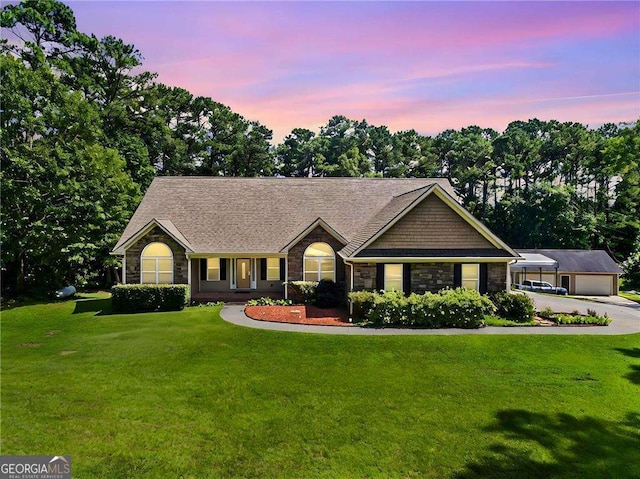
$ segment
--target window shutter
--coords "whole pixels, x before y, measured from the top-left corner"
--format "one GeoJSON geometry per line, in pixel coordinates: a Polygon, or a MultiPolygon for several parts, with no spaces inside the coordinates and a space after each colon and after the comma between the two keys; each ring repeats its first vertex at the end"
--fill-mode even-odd
{"type": "Polygon", "coordinates": [[[286,281],[285,273],[286,265],[286,258],[281,258],[280,261],[280,280],[282,281],[286,281]]]}
{"type": "Polygon", "coordinates": [[[261,258],[260,261],[260,280],[265,281],[267,278],[267,259],[265,258],[261,258]]]}
{"type": "Polygon", "coordinates": [[[406,263],[404,264],[403,265],[403,293],[407,296],[411,294],[411,265],[410,263],[406,263]]]}
{"type": "Polygon", "coordinates": [[[377,263],[376,266],[376,290],[380,291],[384,289],[384,264],[382,263],[377,263]]]}
{"type": "Polygon", "coordinates": [[[486,294],[488,290],[488,267],[487,263],[479,263],[479,292],[482,294],[486,294]]]}
{"type": "Polygon", "coordinates": [[[229,261],[225,258],[220,258],[220,280],[224,282],[227,278],[227,261],[229,261]]]}
{"type": "Polygon", "coordinates": [[[462,286],[462,271],[461,264],[454,264],[454,288],[457,288],[462,286]]]}
{"type": "Polygon", "coordinates": [[[201,260],[200,258],[200,280],[204,280],[203,281],[207,279],[207,260],[206,258],[202,258],[201,260]]]}

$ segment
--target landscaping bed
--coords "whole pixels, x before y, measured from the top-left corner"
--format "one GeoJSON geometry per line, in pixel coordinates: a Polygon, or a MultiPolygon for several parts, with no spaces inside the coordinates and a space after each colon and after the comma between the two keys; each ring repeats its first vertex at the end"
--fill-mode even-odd
{"type": "Polygon", "coordinates": [[[309,305],[249,305],[245,307],[245,314],[250,318],[263,321],[288,323],[331,326],[350,326],[347,313],[338,309],[330,309],[320,308],[309,305]]]}

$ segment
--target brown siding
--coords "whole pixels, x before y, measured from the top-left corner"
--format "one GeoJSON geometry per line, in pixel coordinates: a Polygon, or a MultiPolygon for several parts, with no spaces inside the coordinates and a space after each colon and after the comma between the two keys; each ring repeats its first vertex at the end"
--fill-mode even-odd
{"type": "Polygon", "coordinates": [[[289,250],[288,255],[288,281],[299,281],[303,279],[303,259],[306,248],[313,243],[318,242],[323,242],[329,244],[333,249],[335,254],[336,268],[336,282],[344,286],[345,282],[345,267],[343,262],[336,252],[345,246],[322,228],[318,226],[289,250]]]}
{"type": "Polygon", "coordinates": [[[435,195],[430,195],[368,247],[371,248],[493,248],[493,245],[459,215],[435,195]]]}
{"type": "Polygon", "coordinates": [[[160,242],[166,244],[171,250],[173,254],[174,284],[188,284],[188,266],[185,249],[170,236],[158,227],[154,227],[152,230],[141,238],[126,251],[126,283],[140,283],[140,256],[144,248],[149,244],[155,242],[160,242]]]}

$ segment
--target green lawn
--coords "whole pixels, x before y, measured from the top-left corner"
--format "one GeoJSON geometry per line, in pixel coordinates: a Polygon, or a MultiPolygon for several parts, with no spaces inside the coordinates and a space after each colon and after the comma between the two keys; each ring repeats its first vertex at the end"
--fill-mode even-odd
{"type": "Polygon", "coordinates": [[[623,297],[630,300],[640,303],[640,294],[634,294],[627,292],[619,292],[619,296],[623,297]]]}
{"type": "Polygon", "coordinates": [[[640,477],[640,336],[342,336],[294,334],[247,329],[222,322],[216,308],[189,308],[183,312],[128,315],[103,314],[110,301],[94,294],[93,299],[17,307],[2,312],[2,454],[72,454],[74,478],[224,478],[376,478],[417,477],[450,478],[502,477],[509,478],[621,478],[640,477]]]}

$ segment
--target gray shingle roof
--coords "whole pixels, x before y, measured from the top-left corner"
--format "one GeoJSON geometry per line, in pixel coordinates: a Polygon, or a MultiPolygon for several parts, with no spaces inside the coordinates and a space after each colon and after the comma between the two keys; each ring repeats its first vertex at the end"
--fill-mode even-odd
{"type": "Polygon", "coordinates": [[[565,272],[582,272],[605,273],[614,273],[621,274],[623,271],[605,251],[601,250],[583,250],[561,249],[517,249],[517,253],[535,253],[543,255],[554,260],[558,263],[558,270],[565,272]]]}
{"type": "Polygon", "coordinates": [[[156,177],[113,250],[120,253],[120,247],[153,219],[169,220],[195,253],[277,253],[309,225],[320,218],[350,242],[361,237],[363,231],[373,230],[378,223],[386,218],[391,219],[410,203],[404,204],[435,183],[456,199],[455,193],[446,178],[394,179],[348,178],[251,178],[207,177],[156,177]]]}

